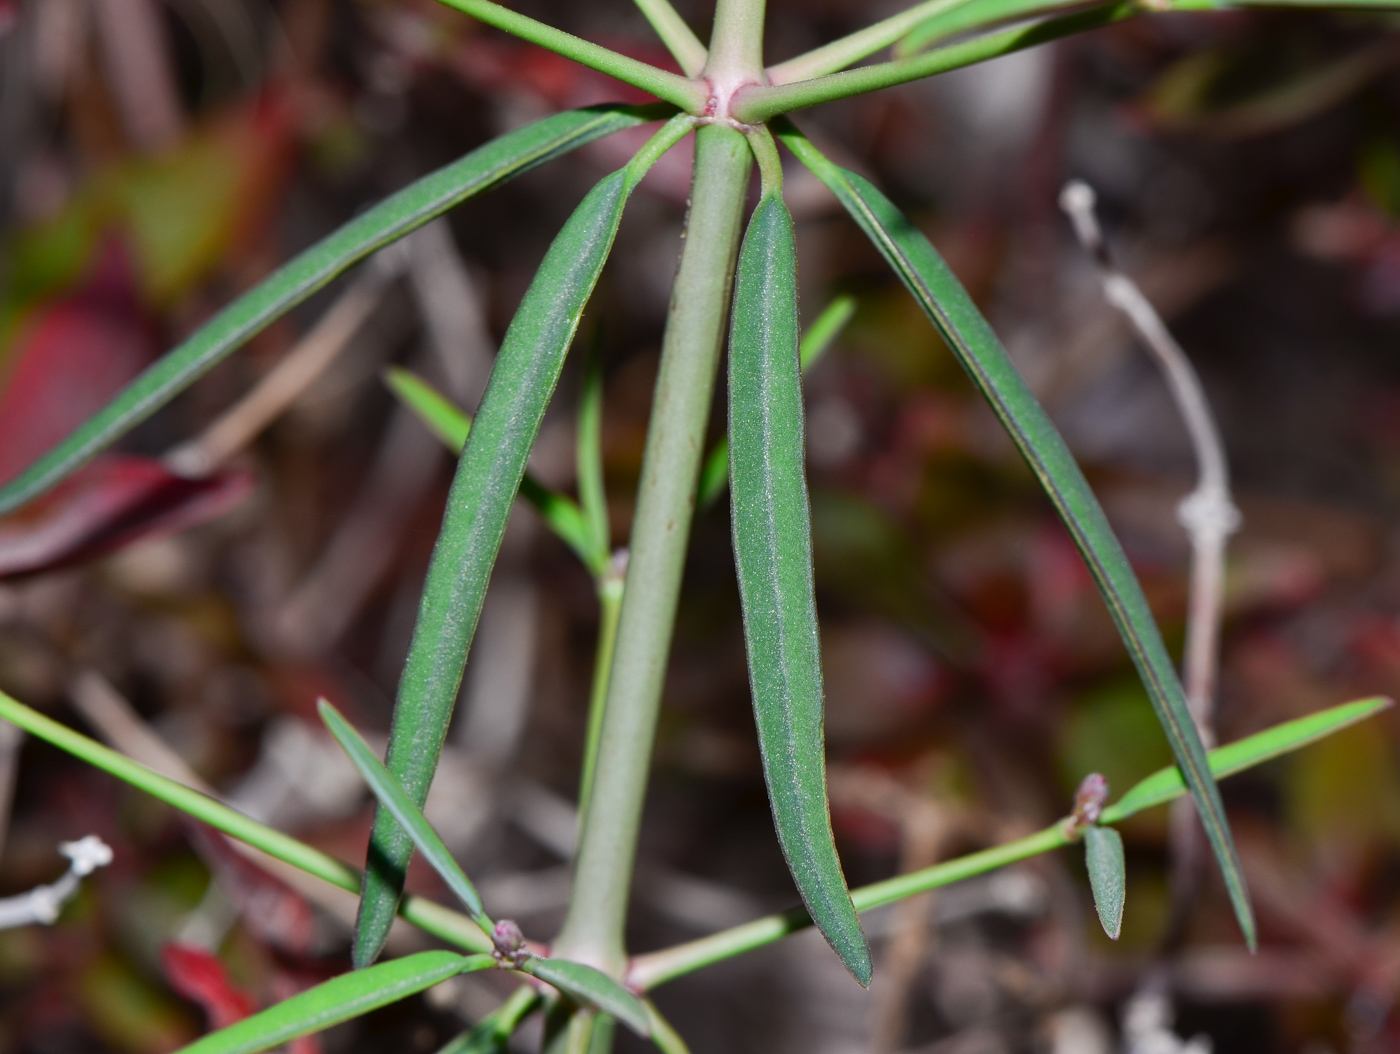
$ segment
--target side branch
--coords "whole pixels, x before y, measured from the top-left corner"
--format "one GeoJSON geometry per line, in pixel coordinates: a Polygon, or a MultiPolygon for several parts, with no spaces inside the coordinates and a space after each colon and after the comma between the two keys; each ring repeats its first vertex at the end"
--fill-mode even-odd
{"type": "Polygon", "coordinates": [[[702,114],[709,94],[700,83],[655,67],[580,38],[487,0],[439,0],[444,4],[490,25],[646,91],[692,114],[702,114]]]}
{"type": "Polygon", "coordinates": [[[708,50],[685,22],[668,0],[634,0],[636,5],[688,77],[697,77],[703,70],[707,62],[708,50]]]}
{"type": "Polygon", "coordinates": [[[1143,13],[1143,9],[1131,0],[1122,1],[1076,14],[1015,28],[904,59],[867,66],[809,80],[773,86],[747,88],[735,97],[731,112],[737,120],[754,125],[792,111],[869,92],[945,72],[1112,23],[1143,13]]]}

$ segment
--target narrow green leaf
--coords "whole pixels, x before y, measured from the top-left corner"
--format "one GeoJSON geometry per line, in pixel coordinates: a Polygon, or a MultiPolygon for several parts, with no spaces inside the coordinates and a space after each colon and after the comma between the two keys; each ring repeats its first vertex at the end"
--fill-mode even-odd
{"type": "MultiPolygon", "coordinates": [[[[461,454],[471,427],[471,417],[416,374],[400,367],[390,367],[384,374],[385,383],[454,454],[461,454]]],[[[548,527],[578,555],[581,561],[596,575],[599,559],[594,547],[591,528],[579,506],[570,498],[541,484],[527,471],[521,481],[520,496],[532,505],[548,527]]]]}
{"type": "Polygon", "coordinates": [[[606,565],[611,549],[610,528],[604,479],[601,438],[603,398],[603,381],[601,363],[595,353],[592,357],[586,375],[578,412],[576,447],[576,460],[579,497],[588,531],[593,562],[600,570],[606,565]]]}
{"type": "MultiPolygon", "coordinates": [[[[1211,751],[1208,757],[1211,772],[1218,778],[1223,778],[1299,748],[1359,722],[1393,706],[1393,701],[1384,697],[1374,697],[1344,704],[1282,724],[1211,751]]],[[[1116,802],[1105,809],[1099,819],[1102,824],[1117,823],[1137,813],[1172,800],[1182,794],[1185,786],[1180,770],[1174,766],[1158,771],[1140,781],[1116,802]]]]}
{"type": "Polygon", "coordinates": [[[1113,941],[1120,936],[1126,884],[1124,847],[1120,833],[1109,827],[1090,825],[1082,831],[1086,855],[1086,863],[1097,914],[1106,933],[1113,941]]]}
{"type": "MultiPolygon", "coordinates": [[[[853,316],[856,309],[856,299],[848,295],[842,295],[833,300],[812,323],[802,337],[800,347],[801,369],[805,373],[822,357],[853,316]]],[[[728,483],[729,465],[728,436],[721,438],[710,451],[702,468],[698,490],[698,506],[704,509],[714,503],[723,492],[728,483]]]]}
{"type": "MultiPolygon", "coordinates": [[[[361,887],[360,871],[280,831],[257,822],[202,793],[159,774],[121,754],[37,712],[0,692],[0,716],[35,736],[239,841],[340,889],[356,893],[361,887]]],[[[432,935],[470,951],[487,952],[493,947],[490,937],[465,916],[418,896],[409,896],[400,907],[402,917],[432,935]]]]}
{"type": "Polygon", "coordinates": [[[460,455],[471,429],[471,417],[416,373],[405,368],[394,366],[384,370],[383,380],[391,390],[453,454],[460,455]]]}
{"type": "Polygon", "coordinates": [[[490,968],[496,964],[490,955],[462,956],[443,951],[427,951],[384,962],[371,968],[340,975],[228,1027],[208,1035],[183,1048],[178,1054],[248,1054],[268,1050],[418,993],[458,974],[490,968]]]}
{"type": "Polygon", "coordinates": [[[1242,931],[1251,949],[1257,941],[1249,897],[1219,794],[1187,706],[1180,681],[1134,573],[1097,500],[1061,436],[1016,369],[996,335],[930,242],[883,194],[863,178],[830,162],[786,120],[779,137],[834,193],[906,285],[992,407],[1045,490],[1085,560],[1140,675],[1195,800],[1204,829],[1220,867],[1242,931]]]}
{"type": "Polygon", "coordinates": [[[554,986],[579,1004],[595,1007],[615,1017],[641,1036],[650,1036],[651,1028],[649,1016],[641,999],[614,980],[595,968],[568,960],[537,957],[532,957],[523,964],[522,971],[554,986]]]}
{"type": "Polygon", "coordinates": [[[756,207],[742,245],[736,274],[729,358],[729,419],[732,528],[745,628],[752,696],[767,787],[780,843],[802,899],[825,937],[861,985],[868,985],[872,973],[869,948],[849,896],[834,843],[826,791],[823,722],[823,689],[812,567],[810,513],[804,467],[803,409],[799,363],[795,245],[791,218],[780,196],[768,195],[756,207]]]}
{"type": "Polygon", "coordinates": [[[510,1039],[523,1020],[539,1006],[542,1000],[540,994],[529,986],[522,986],[500,1006],[478,1022],[475,1026],[462,1032],[438,1050],[436,1054],[508,1054],[510,1039]]]}
{"type": "MultiPolygon", "coordinates": [[[[611,249],[627,198],[652,163],[694,127],[691,118],[680,116],[669,121],[625,168],[606,177],[589,192],[551,244],[504,338],[459,463],[428,572],[396,702],[385,764],[415,804],[423,804],[440,754],[489,579],[500,546],[511,505],[522,480],[529,454],[586,304],[611,249]]],[[[413,843],[387,810],[379,808],[371,837],[353,953],[356,965],[365,966],[378,955],[392,922],[413,843]]]]}
{"type": "Polygon", "coordinates": [[[412,839],[413,843],[438,873],[445,883],[466,907],[476,923],[488,932],[493,927],[476,890],[419,808],[406,794],[396,778],[387,770],[361,736],[327,700],[318,701],[318,711],[324,723],[366,781],[378,800],[393,816],[412,839]]]}
{"type": "Polygon", "coordinates": [[[501,136],[382,201],[301,254],[238,299],[139,376],[107,406],[0,491],[0,515],[4,515],[53,486],[171,400],[239,346],[357,262],[463,202],[568,151],[622,129],[664,117],[671,108],[602,106],[557,114],[501,136]]]}

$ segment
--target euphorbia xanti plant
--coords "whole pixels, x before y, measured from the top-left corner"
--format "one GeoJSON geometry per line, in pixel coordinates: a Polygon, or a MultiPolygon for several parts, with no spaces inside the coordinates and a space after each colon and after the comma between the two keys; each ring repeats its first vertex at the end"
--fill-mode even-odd
{"type": "Polygon", "coordinates": [[[763,61],[764,0],[719,0],[707,47],[664,0],[635,0],[684,73],[659,70],[484,0],[447,0],[459,11],[656,95],[654,106],[598,106],[554,115],[500,137],[383,201],[283,267],[168,354],[83,427],[0,492],[0,514],[44,492],[171,399],[261,329],[365,257],[461,203],[597,138],[650,122],[657,130],[631,161],[590,190],[553,242],[509,327],[474,421],[407,373],[390,383],[462,455],[428,573],[383,763],[328,703],[322,715],[380,800],[364,874],[162,777],[1,696],[1,715],[274,857],[361,896],[353,953],[356,969],[195,1043],[199,1051],[260,1051],[424,989],[460,972],[491,968],[517,972],[525,983],[498,1010],[452,1045],[456,1051],[501,1049],[526,1015],[545,1009],[547,1042],[569,1051],[606,1050],[615,1020],[675,1051],[685,1046],[644,997],[656,985],[815,924],[859,984],[870,984],[873,963],[857,912],[1082,839],[1104,924],[1114,930],[1122,902],[1122,848],[1111,824],[1189,792],[1222,873],[1246,943],[1255,944],[1254,919],[1215,780],[1370,715],[1386,703],[1368,699],[1290,723],[1206,755],[1177,676],[1130,565],[1076,463],[976,306],[926,238],[873,184],[830,161],[786,115],[796,110],[950,70],[1066,35],[1154,11],[1215,6],[1201,0],[1064,4],[1021,0],[930,0],[852,35],[771,67],[763,61]],[[1042,485],[1086,561],[1144,684],[1178,762],[1107,806],[1102,780],[1087,779],[1070,818],[1027,838],[852,892],[847,889],[833,840],[825,788],[822,681],[805,468],[801,371],[849,311],[839,302],[800,336],[793,222],[784,201],[781,145],[819,178],[889,263],[992,407],[1042,485]],[[422,814],[509,511],[518,494],[534,505],[594,573],[603,614],[580,798],[581,819],[571,898],[562,928],[548,945],[527,941],[511,920],[495,921],[422,814]],[[754,711],[776,831],[804,907],[673,948],[630,958],[623,934],[640,819],[692,513],[724,488],[723,444],[704,459],[705,433],[727,336],[727,472],[754,711]],[[579,500],[549,491],[526,475],[526,463],[590,295],[606,262],[630,193],[660,156],[694,134],[692,192],[661,357],[635,515],[624,560],[611,552],[598,448],[600,385],[591,377],[579,418],[579,500]],[[416,847],[466,906],[466,916],[402,893],[405,868],[416,847]],[[464,952],[431,951],[375,963],[396,914],[464,952]],[[895,58],[851,69],[852,64],[893,45],[895,58]],[[754,168],[762,191],[751,214],[746,208],[754,168]]]}

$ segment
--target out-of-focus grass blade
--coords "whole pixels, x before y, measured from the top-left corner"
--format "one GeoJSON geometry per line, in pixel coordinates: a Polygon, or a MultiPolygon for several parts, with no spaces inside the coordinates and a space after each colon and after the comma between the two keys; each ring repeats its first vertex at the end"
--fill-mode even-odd
{"type": "MultiPolygon", "coordinates": [[[[436,767],[506,521],[547,406],[587,302],[610,252],[628,195],[655,160],[692,129],[693,119],[682,116],[671,119],[623,169],[604,178],[589,192],[551,244],[506,333],[461,456],[430,565],[396,701],[385,764],[413,802],[421,808],[436,767]]],[[[372,831],[353,952],[355,965],[364,967],[378,955],[392,922],[414,844],[384,807],[379,808],[372,831]]]]}
{"type": "Polygon", "coordinates": [[[522,986],[502,1004],[471,1028],[459,1034],[438,1050],[436,1054],[508,1054],[510,1039],[523,1020],[541,1004],[542,996],[530,986],[522,986]]]}
{"type": "MultiPolygon", "coordinates": [[[[1223,778],[1299,748],[1368,718],[1394,705],[1390,698],[1374,697],[1351,702],[1287,722],[1211,751],[1209,755],[1210,770],[1218,778],[1223,778]]],[[[1115,824],[1139,812],[1170,801],[1181,795],[1185,785],[1179,768],[1172,767],[1162,769],[1140,781],[1113,804],[1105,808],[1100,818],[1101,824],[1115,824]]]]}
{"type": "Polygon", "coordinates": [[[1082,831],[1086,855],[1086,863],[1096,910],[1101,923],[1110,939],[1116,940],[1120,937],[1126,882],[1124,847],[1121,835],[1113,828],[1091,825],[1082,831]]]}
{"type": "Polygon", "coordinates": [[[605,568],[609,557],[611,539],[602,458],[602,439],[603,379],[600,361],[595,353],[587,371],[578,412],[576,447],[576,462],[579,498],[589,535],[592,560],[588,562],[596,576],[605,568]]]}
{"type": "Polygon", "coordinates": [[[159,409],[252,336],[354,264],[466,200],[566,152],[621,129],[660,119],[672,108],[602,106],[557,114],[501,136],[390,196],[295,258],[226,308],[142,374],[79,429],[0,490],[0,515],[4,515],[59,482],[91,457],[159,409]]]}
{"type": "Polygon", "coordinates": [[[825,777],[822,673],[813,581],[810,512],[805,476],[803,408],[799,364],[795,244],[791,217],[779,194],[768,194],[755,209],[741,247],[735,283],[729,354],[729,421],[732,530],[744,620],[752,696],[766,781],[779,839],[797,888],[816,925],[858,981],[868,986],[871,974],[870,951],[844,881],[831,827],[825,777]]]}
{"type": "Polygon", "coordinates": [[[906,285],[992,407],[1045,490],[1087,564],[1140,675],[1183,773],[1222,874],[1245,940],[1252,949],[1257,940],[1252,908],[1217,786],[1212,777],[1177,674],[1138,581],[1097,500],[1064,441],[1016,369],[989,324],[929,241],[881,192],[863,178],[828,161],[790,122],[782,121],[778,134],[803,163],[831,189],[906,285]]]}
{"type": "Polygon", "coordinates": [[[490,955],[462,956],[443,951],[426,951],[378,964],[370,968],[340,975],[228,1027],[208,1035],[183,1048],[179,1054],[253,1054],[273,1048],[415,994],[456,975],[492,967],[496,964],[490,955]]]}
{"type": "MultiPolygon", "coordinates": [[[[471,427],[471,417],[412,371],[399,367],[390,367],[384,374],[385,383],[454,454],[461,454],[471,427]]],[[[521,480],[520,495],[534,507],[549,528],[576,553],[584,564],[596,574],[595,564],[599,563],[590,526],[582,509],[571,498],[542,485],[527,471],[521,480]]]]}
{"type": "Polygon", "coordinates": [[[932,45],[971,30],[986,30],[1012,22],[1089,6],[1084,0],[963,0],[933,14],[915,27],[895,45],[893,51],[896,58],[908,57],[932,45]]]}
{"type": "MultiPolygon", "coordinates": [[[[856,299],[848,295],[842,295],[833,300],[812,323],[802,337],[800,347],[801,368],[804,373],[822,357],[853,316],[857,305],[856,299]]],[[[723,492],[728,482],[729,464],[727,435],[716,442],[702,467],[698,492],[698,504],[702,509],[712,505],[723,492]]]]}
{"type": "Polygon", "coordinates": [[[398,781],[385,767],[359,734],[330,703],[323,699],[318,702],[318,711],[324,723],[366,781],[378,800],[394,817],[412,839],[414,844],[467,909],[475,921],[483,930],[490,931],[492,924],[475,888],[415,803],[406,795],[398,781]]]}
{"type": "Polygon", "coordinates": [[[642,1000],[602,972],[589,966],[567,960],[533,957],[523,963],[522,971],[552,985],[577,1002],[587,1006],[593,1006],[615,1017],[641,1036],[648,1037],[652,1031],[649,1016],[642,1000]]]}

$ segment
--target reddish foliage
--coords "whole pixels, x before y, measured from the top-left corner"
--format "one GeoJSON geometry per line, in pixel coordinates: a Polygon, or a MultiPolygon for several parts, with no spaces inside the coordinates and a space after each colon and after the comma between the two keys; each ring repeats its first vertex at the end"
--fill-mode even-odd
{"type": "Polygon", "coordinates": [[[251,1015],[256,1008],[253,998],[231,984],[221,961],[206,949],[189,944],[169,943],[162,950],[162,969],[167,981],[175,992],[200,1006],[206,1013],[211,1030],[222,1029],[251,1015]]]}

